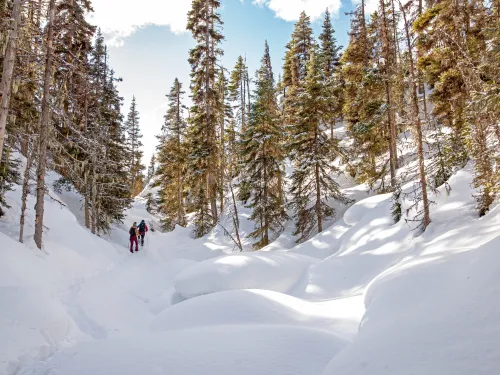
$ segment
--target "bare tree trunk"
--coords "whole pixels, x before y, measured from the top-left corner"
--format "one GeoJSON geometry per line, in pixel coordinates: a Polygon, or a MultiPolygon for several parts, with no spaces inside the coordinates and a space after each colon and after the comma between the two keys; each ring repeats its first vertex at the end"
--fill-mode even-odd
{"type": "Polygon", "coordinates": [[[14,0],[14,4],[11,19],[12,17],[12,23],[4,59],[2,78],[0,85],[0,95],[1,99],[0,116],[0,161],[2,159],[4,143],[6,136],[6,127],[10,103],[13,73],[17,51],[18,32],[21,13],[21,4],[22,0],[14,0]]]}
{"type": "Polygon", "coordinates": [[[265,210],[264,211],[264,239],[263,243],[266,247],[269,243],[269,224],[268,205],[268,183],[267,168],[266,141],[264,141],[263,146],[264,165],[263,172],[264,191],[263,196],[265,210]]]}
{"type": "Polygon", "coordinates": [[[232,198],[233,208],[234,212],[233,213],[233,224],[235,232],[236,239],[236,243],[241,252],[242,250],[243,252],[243,247],[241,241],[239,229],[240,227],[236,198],[235,197],[232,181],[230,179],[229,184],[230,190],[232,198]]]}
{"type": "Polygon", "coordinates": [[[320,175],[319,166],[317,162],[315,168],[316,190],[316,211],[317,217],[318,233],[321,233],[323,230],[323,219],[321,211],[321,194],[320,179],[320,175]]]}
{"type": "Polygon", "coordinates": [[[88,193],[87,191],[84,197],[84,206],[85,224],[86,228],[90,229],[90,219],[89,204],[88,193]]]}
{"type": "Polygon", "coordinates": [[[27,199],[29,192],[29,187],[30,173],[33,162],[33,158],[35,150],[31,150],[30,143],[29,139],[27,142],[28,144],[26,156],[27,157],[26,166],[23,179],[22,191],[21,206],[20,223],[19,242],[22,243],[24,242],[24,233],[25,217],[25,213],[27,206],[27,199]]]}
{"type": "MultiPolygon", "coordinates": [[[[96,235],[97,227],[97,190],[96,171],[94,166],[93,168],[91,182],[91,232],[96,235]]],[[[93,164],[95,165],[95,160],[93,164]]]]}
{"type": "Polygon", "coordinates": [[[417,136],[417,147],[419,171],[422,194],[422,199],[424,208],[423,229],[424,231],[431,222],[430,216],[429,205],[427,190],[427,184],[425,170],[425,162],[423,144],[422,125],[420,115],[420,110],[418,100],[417,79],[417,75],[415,72],[415,65],[413,59],[412,47],[409,28],[411,27],[408,23],[406,13],[400,1],[402,13],[404,18],[404,22],[407,46],[409,52],[408,55],[409,60],[411,93],[413,119],[417,136]]]}
{"type": "Polygon", "coordinates": [[[50,130],[50,90],[52,83],[54,53],[53,50],[54,28],[55,12],[55,0],[50,0],[49,5],[49,16],[47,28],[47,47],[45,67],[44,83],[42,105],[42,112],[40,125],[39,144],[38,148],[39,158],[37,172],[37,193],[36,212],[35,235],[35,241],[38,248],[42,250],[43,226],[45,186],[45,178],[47,163],[47,153],[48,141],[50,130]]]}
{"type": "Polygon", "coordinates": [[[385,84],[386,98],[388,109],[387,117],[389,133],[389,146],[390,162],[391,184],[393,188],[396,186],[396,171],[398,167],[397,158],[397,152],[396,141],[397,135],[394,112],[391,88],[390,80],[391,78],[391,70],[394,58],[391,54],[389,42],[389,30],[386,13],[385,0],[380,0],[380,4],[382,16],[381,32],[382,36],[383,54],[385,61],[384,67],[385,77],[385,84]]]}

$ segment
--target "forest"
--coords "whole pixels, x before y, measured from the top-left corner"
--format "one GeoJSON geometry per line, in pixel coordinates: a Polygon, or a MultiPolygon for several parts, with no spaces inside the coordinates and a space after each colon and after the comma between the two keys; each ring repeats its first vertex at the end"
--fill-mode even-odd
{"type": "Polygon", "coordinates": [[[158,196],[148,196],[148,209],[161,216],[164,231],[192,225],[195,237],[203,237],[220,224],[223,213],[231,217],[231,227],[224,227],[238,248],[243,249],[238,212],[242,205],[250,209],[255,231],[249,234],[255,250],[269,245],[292,220],[299,243],[322,231],[336,216],[336,207],[352,203],[342,192],[337,178],[343,173],[376,193],[393,193],[393,221],[405,220],[408,215],[400,204],[410,194],[416,231],[424,231],[431,222],[429,193],[444,185],[457,170],[470,163],[473,167],[477,216],[485,216],[500,192],[500,0],[380,0],[375,13],[367,14],[363,0],[350,15],[349,45],[338,46],[331,14],[326,9],[321,34],[313,35],[310,18],[304,11],[297,22],[280,65],[272,67],[268,43],[262,40],[263,54],[258,72],[251,72],[242,56],[230,67],[222,66],[224,31],[220,0],[193,0],[186,27],[196,42],[185,63],[191,66],[191,82],[169,82],[168,107],[157,148],[147,171],[142,161],[139,102],[134,99],[126,116],[122,113],[118,78],[110,65],[105,40],[99,29],[89,23],[86,15],[92,11],[91,0],[0,0],[1,113],[0,118],[0,205],[5,206],[4,194],[16,184],[23,186],[19,238],[22,243],[27,195],[36,195],[35,243],[42,249],[44,228],[44,200],[47,193],[46,170],[54,170],[63,177],[54,183],[56,189],[74,189],[82,196],[86,227],[97,235],[105,233],[113,223],[123,221],[125,211],[147,184],[158,187],[158,196]],[[403,158],[400,145],[403,138],[412,141],[412,152],[403,158]],[[409,193],[402,188],[411,181],[414,189],[409,193]],[[185,107],[188,94],[193,106],[185,107]]]}

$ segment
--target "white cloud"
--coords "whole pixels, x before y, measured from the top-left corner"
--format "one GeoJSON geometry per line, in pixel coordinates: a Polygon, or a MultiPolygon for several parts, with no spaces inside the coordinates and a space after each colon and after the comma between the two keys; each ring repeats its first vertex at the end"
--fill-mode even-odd
{"type": "Polygon", "coordinates": [[[254,0],[253,3],[262,6],[264,5],[271,9],[275,13],[277,17],[281,18],[286,21],[297,21],[301,12],[304,11],[314,20],[320,18],[327,8],[334,14],[338,14],[341,6],[341,0],[254,0]]]}
{"type": "Polygon", "coordinates": [[[191,0],[113,0],[93,0],[94,14],[90,15],[90,19],[92,23],[100,27],[103,31],[110,39],[108,42],[116,44],[120,44],[125,38],[133,34],[138,28],[149,25],[169,26],[173,33],[181,33],[185,31],[187,22],[187,14],[191,6],[191,0]]]}
{"type": "MultiPolygon", "coordinates": [[[[365,3],[365,10],[366,14],[371,14],[375,12],[377,10],[378,6],[378,0],[366,0],[365,3]]],[[[357,5],[361,3],[361,0],[354,0],[351,2],[355,5],[357,5]]]]}

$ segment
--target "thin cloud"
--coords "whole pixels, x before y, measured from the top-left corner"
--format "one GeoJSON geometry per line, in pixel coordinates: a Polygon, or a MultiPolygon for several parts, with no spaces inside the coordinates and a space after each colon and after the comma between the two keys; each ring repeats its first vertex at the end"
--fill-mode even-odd
{"type": "Polygon", "coordinates": [[[320,18],[327,8],[334,14],[338,14],[341,7],[341,0],[254,0],[253,3],[260,6],[265,6],[272,10],[276,15],[278,17],[289,22],[298,20],[301,12],[304,11],[314,20],[320,18]]]}
{"type": "Polygon", "coordinates": [[[179,34],[185,32],[187,21],[187,14],[191,6],[191,0],[140,0],[139,2],[134,0],[122,0],[118,1],[102,0],[93,0],[93,6],[95,12],[89,16],[91,22],[100,27],[106,36],[109,44],[121,44],[125,38],[135,33],[137,29],[148,25],[169,26],[172,32],[179,34]]]}

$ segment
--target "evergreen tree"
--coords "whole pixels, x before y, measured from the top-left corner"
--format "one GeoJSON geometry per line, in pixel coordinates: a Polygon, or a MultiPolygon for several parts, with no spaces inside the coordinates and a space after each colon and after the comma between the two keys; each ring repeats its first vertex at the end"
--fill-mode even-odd
{"type": "Polygon", "coordinates": [[[181,84],[176,78],[169,94],[167,96],[169,103],[169,107],[165,117],[165,121],[160,138],[160,144],[158,148],[158,161],[159,165],[156,174],[158,177],[157,184],[160,188],[158,193],[159,197],[160,213],[164,215],[163,224],[166,230],[174,230],[176,225],[186,226],[186,221],[184,203],[184,197],[187,181],[185,177],[187,166],[187,153],[185,137],[186,137],[186,122],[184,118],[182,99],[184,92],[181,84]]]}
{"type": "Polygon", "coordinates": [[[319,37],[320,43],[320,50],[317,58],[318,58],[322,73],[322,80],[324,84],[324,93],[325,97],[324,104],[327,108],[324,119],[330,127],[330,137],[333,145],[332,149],[336,149],[337,143],[334,136],[334,129],[336,120],[342,116],[342,106],[343,102],[342,85],[338,72],[340,65],[340,53],[341,47],[337,46],[337,42],[334,36],[334,30],[332,24],[329,10],[327,9],[325,13],[325,17],[323,25],[322,32],[319,37]]]}
{"type": "Polygon", "coordinates": [[[143,145],[141,141],[142,135],[140,132],[139,122],[140,118],[135,97],[133,97],[129,112],[125,124],[127,135],[127,144],[130,155],[130,171],[129,171],[131,180],[130,185],[131,196],[133,197],[139,194],[142,190],[144,186],[142,179],[142,172],[144,169],[142,162],[143,151],[141,149],[143,145]]]}
{"type": "Polygon", "coordinates": [[[191,9],[188,14],[188,24],[187,29],[192,32],[196,45],[190,52],[189,62],[192,68],[191,79],[191,88],[193,104],[191,111],[190,122],[191,126],[188,133],[190,154],[189,159],[189,166],[190,184],[194,198],[195,220],[195,236],[200,237],[208,233],[216,224],[219,216],[217,204],[218,190],[218,176],[220,175],[218,159],[220,152],[217,140],[218,129],[217,110],[220,106],[220,94],[216,88],[217,68],[217,58],[222,55],[222,50],[218,47],[223,39],[220,29],[222,22],[217,10],[220,6],[220,0],[193,0],[191,9]]]}
{"type": "Polygon", "coordinates": [[[235,116],[238,125],[239,131],[244,132],[248,121],[248,106],[250,99],[250,94],[247,89],[247,83],[249,79],[248,69],[242,56],[239,56],[236,64],[231,74],[229,82],[229,91],[230,99],[233,103],[233,108],[235,111],[235,116]]]}
{"type": "Polygon", "coordinates": [[[300,89],[303,85],[307,72],[307,65],[310,58],[311,50],[315,42],[314,41],[310,18],[305,12],[302,12],[298,21],[295,25],[291,40],[287,46],[287,52],[285,58],[285,63],[283,68],[284,72],[284,77],[283,81],[285,98],[284,99],[284,104],[283,123],[287,126],[298,121],[297,115],[298,109],[297,104],[300,100],[300,89]]]}
{"type": "Polygon", "coordinates": [[[282,164],[284,159],[284,152],[279,141],[281,136],[281,131],[279,113],[275,95],[274,78],[270,62],[269,48],[266,41],[265,53],[261,65],[256,75],[256,88],[254,92],[254,100],[247,129],[243,137],[243,143],[246,173],[251,184],[251,197],[249,206],[253,209],[251,218],[255,223],[255,230],[249,236],[258,240],[253,246],[258,249],[266,246],[271,242],[273,234],[278,234],[282,229],[287,216],[280,198],[279,176],[283,174],[282,164]]]}
{"type": "Polygon", "coordinates": [[[376,25],[378,17],[375,13],[371,24],[367,26],[364,18],[363,1],[353,14],[353,18],[351,22],[350,41],[342,58],[343,65],[341,73],[344,84],[344,97],[343,116],[347,126],[348,134],[352,139],[353,143],[349,157],[349,173],[361,183],[367,182],[372,189],[380,180],[381,185],[378,189],[385,191],[384,178],[388,170],[386,161],[382,159],[389,147],[386,129],[384,125],[384,105],[385,93],[382,76],[376,66],[380,49],[376,42],[376,25]]]}
{"type": "Polygon", "coordinates": [[[150,161],[147,172],[146,181],[149,183],[155,175],[156,171],[156,156],[157,155],[153,154],[150,161]]]}
{"type": "Polygon", "coordinates": [[[329,154],[331,143],[326,135],[324,126],[328,111],[325,101],[329,98],[327,92],[328,88],[325,84],[323,78],[324,73],[317,55],[313,50],[308,66],[308,70],[301,96],[301,103],[299,113],[299,122],[292,127],[292,147],[296,150],[295,167],[292,177],[292,183],[290,191],[293,197],[291,205],[294,209],[296,220],[296,235],[300,235],[298,242],[305,241],[315,230],[322,233],[325,221],[336,215],[331,203],[331,199],[346,204],[350,202],[341,192],[339,186],[332,177],[333,172],[338,174],[339,170],[331,165],[329,154]]]}

